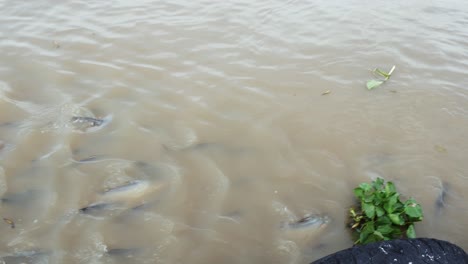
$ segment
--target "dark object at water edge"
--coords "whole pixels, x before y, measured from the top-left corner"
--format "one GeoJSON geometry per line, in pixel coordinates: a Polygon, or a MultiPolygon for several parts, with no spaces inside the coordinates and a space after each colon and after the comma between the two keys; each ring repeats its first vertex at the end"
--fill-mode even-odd
{"type": "Polygon", "coordinates": [[[311,263],[312,264],[332,264],[334,263],[358,264],[402,263],[423,264],[431,263],[448,264],[468,264],[468,256],[463,249],[449,242],[435,239],[425,238],[418,238],[416,239],[398,239],[373,243],[361,246],[357,246],[334,253],[311,263]]]}

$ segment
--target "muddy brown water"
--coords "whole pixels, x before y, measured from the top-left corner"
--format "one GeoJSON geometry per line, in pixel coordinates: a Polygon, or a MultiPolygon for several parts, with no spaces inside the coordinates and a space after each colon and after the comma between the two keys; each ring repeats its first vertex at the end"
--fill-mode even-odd
{"type": "Polygon", "coordinates": [[[381,177],[394,181],[401,194],[413,196],[423,205],[425,220],[416,226],[417,235],[451,241],[468,250],[468,162],[468,2],[459,0],[427,1],[282,1],[270,0],[248,1],[106,1],[2,0],[0,6],[0,217],[8,219],[0,224],[0,257],[8,263],[305,263],[353,244],[345,227],[346,210],[353,202],[352,189],[361,182],[381,177]],[[379,67],[387,69],[396,64],[396,69],[389,82],[370,92],[365,87],[365,82],[372,77],[368,69],[379,67]],[[289,228],[288,224],[311,214],[320,216],[317,223],[289,228]]]}

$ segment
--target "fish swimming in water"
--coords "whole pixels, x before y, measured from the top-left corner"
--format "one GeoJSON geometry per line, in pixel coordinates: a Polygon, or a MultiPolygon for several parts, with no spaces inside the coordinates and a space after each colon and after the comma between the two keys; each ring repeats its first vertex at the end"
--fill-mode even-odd
{"type": "Polygon", "coordinates": [[[232,155],[239,155],[246,154],[252,151],[252,150],[247,148],[235,146],[228,145],[228,144],[212,142],[203,142],[205,143],[200,143],[184,148],[180,149],[180,151],[199,151],[204,152],[211,153],[215,155],[227,155],[225,154],[232,155]]]}
{"type": "Polygon", "coordinates": [[[298,248],[302,249],[310,246],[310,244],[314,242],[318,242],[318,237],[325,229],[331,221],[329,217],[324,215],[308,215],[298,220],[281,224],[282,233],[282,237],[288,240],[295,242],[298,248]]]}
{"type": "Polygon", "coordinates": [[[146,202],[145,198],[158,191],[160,191],[167,185],[166,182],[154,182],[147,180],[135,180],[113,188],[107,189],[100,193],[96,202],[80,209],[79,210],[80,213],[96,216],[101,215],[109,211],[118,212],[133,208],[140,206],[146,202]]]}
{"type": "Polygon", "coordinates": [[[80,213],[90,214],[93,215],[103,211],[104,210],[109,210],[116,207],[116,206],[110,203],[94,203],[80,209],[79,210],[80,213]]]}
{"type": "Polygon", "coordinates": [[[8,193],[3,196],[0,200],[2,203],[18,205],[24,205],[37,201],[37,200],[42,198],[45,196],[45,192],[40,190],[34,189],[30,189],[15,193],[8,193]]]}
{"type": "Polygon", "coordinates": [[[437,215],[438,213],[439,215],[442,211],[447,205],[447,198],[450,187],[448,183],[444,182],[441,183],[440,192],[435,202],[435,207],[437,215]]]}
{"type": "Polygon", "coordinates": [[[102,193],[104,198],[112,200],[120,196],[138,196],[145,192],[150,186],[150,182],[145,180],[136,180],[128,182],[126,184],[112,188],[107,189],[102,193]]]}
{"type": "Polygon", "coordinates": [[[71,122],[75,124],[84,124],[89,127],[94,127],[102,125],[105,122],[103,121],[105,120],[91,117],[84,117],[74,116],[71,118],[71,122]]]}
{"type": "Polygon", "coordinates": [[[73,116],[70,120],[71,123],[74,129],[79,130],[84,132],[88,130],[89,129],[101,127],[105,124],[111,119],[109,118],[105,118],[101,119],[92,117],[80,116],[73,116]]]}
{"type": "Polygon", "coordinates": [[[44,251],[38,250],[30,250],[28,251],[23,251],[10,254],[2,255],[0,255],[0,263],[3,264],[3,263],[8,264],[34,264],[49,263],[50,255],[50,253],[44,251]]]}
{"type": "Polygon", "coordinates": [[[79,163],[87,163],[98,162],[106,158],[109,158],[104,155],[94,155],[92,156],[88,156],[90,157],[80,159],[75,161],[74,159],[74,162],[79,163]]]}
{"type": "Polygon", "coordinates": [[[107,254],[110,256],[117,257],[121,257],[130,258],[138,254],[141,254],[142,250],[143,249],[135,248],[113,248],[107,250],[107,254]]]}
{"type": "Polygon", "coordinates": [[[286,227],[294,229],[298,229],[318,226],[319,227],[328,223],[330,219],[326,216],[314,215],[308,215],[304,217],[298,220],[299,221],[291,222],[287,223],[286,227]]]}

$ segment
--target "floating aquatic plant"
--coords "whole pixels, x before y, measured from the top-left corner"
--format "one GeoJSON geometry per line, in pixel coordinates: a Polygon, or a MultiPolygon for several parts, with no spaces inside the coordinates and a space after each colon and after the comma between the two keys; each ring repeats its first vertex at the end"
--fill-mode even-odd
{"type": "Polygon", "coordinates": [[[392,182],[384,183],[384,179],[378,178],[370,184],[368,183],[361,183],[358,187],[354,189],[354,194],[359,201],[357,208],[351,208],[349,212],[350,222],[350,226],[356,238],[355,244],[365,244],[385,240],[400,238],[415,238],[416,235],[414,227],[414,223],[423,220],[423,215],[421,206],[412,198],[404,202],[400,201],[400,196],[392,182]]]}
{"type": "Polygon", "coordinates": [[[375,88],[379,86],[388,80],[391,76],[396,67],[395,64],[388,73],[383,71],[378,68],[375,68],[372,72],[374,75],[375,76],[379,78],[380,79],[373,79],[368,81],[367,84],[367,88],[370,90],[375,88]]]}

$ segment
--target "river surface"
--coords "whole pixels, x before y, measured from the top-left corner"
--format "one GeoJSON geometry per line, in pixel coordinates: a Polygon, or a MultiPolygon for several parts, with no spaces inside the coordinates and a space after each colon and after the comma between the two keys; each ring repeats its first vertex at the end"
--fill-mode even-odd
{"type": "Polygon", "coordinates": [[[422,1],[293,0],[175,1],[118,0],[112,1],[0,0],[0,217],[0,257],[8,263],[306,263],[354,244],[346,228],[347,210],[353,203],[353,187],[379,177],[393,181],[405,200],[411,195],[423,206],[425,219],[416,225],[417,236],[448,240],[468,250],[468,2],[462,0],[422,1]],[[367,90],[365,82],[373,77],[370,70],[376,67],[388,70],[395,64],[396,69],[389,81],[374,90],[367,90]],[[289,224],[311,215],[314,222],[302,227],[289,224]]]}

